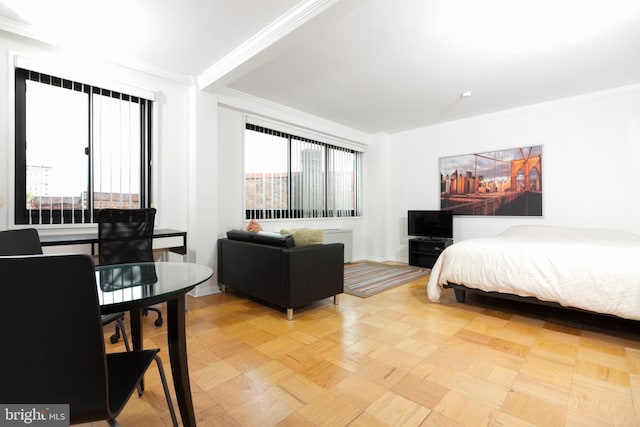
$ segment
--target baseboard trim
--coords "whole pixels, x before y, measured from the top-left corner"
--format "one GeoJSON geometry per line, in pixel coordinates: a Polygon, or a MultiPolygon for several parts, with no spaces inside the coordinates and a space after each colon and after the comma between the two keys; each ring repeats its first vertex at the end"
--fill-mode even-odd
{"type": "Polygon", "coordinates": [[[208,295],[216,294],[221,292],[217,284],[217,283],[206,283],[197,286],[191,291],[187,294],[193,297],[200,297],[208,295]]]}

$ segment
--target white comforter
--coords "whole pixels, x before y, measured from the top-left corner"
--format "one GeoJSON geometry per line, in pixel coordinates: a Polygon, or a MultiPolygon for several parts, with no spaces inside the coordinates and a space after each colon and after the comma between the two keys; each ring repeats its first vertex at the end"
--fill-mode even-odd
{"type": "Polygon", "coordinates": [[[579,229],[544,226],[518,226],[509,229],[494,238],[480,238],[465,240],[450,246],[443,251],[432,269],[427,288],[428,299],[438,302],[444,285],[449,282],[487,291],[494,291],[525,296],[533,296],[541,300],[557,302],[563,305],[640,321],[640,236],[632,233],[608,230],[579,229]]]}

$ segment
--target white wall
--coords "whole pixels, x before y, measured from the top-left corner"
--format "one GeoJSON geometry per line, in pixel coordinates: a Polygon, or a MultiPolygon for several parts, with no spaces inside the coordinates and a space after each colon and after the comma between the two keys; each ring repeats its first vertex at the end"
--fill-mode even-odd
{"type": "MultiPolygon", "coordinates": [[[[157,224],[164,228],[186,229],[188,220],[184,206],[188,205],[188,182],[184,171],[188,169],[188,87],[182,84],[154,77],[147,74],[107,64],[94,63],[87,59],[70,56],[39,43],[32,42],[0,33],[0,130],[0,195],[8,200],[13,192],[10,176],[13,159],[11,155],[13,148],[13,101],[11,84],[13,80],[13,59],[15,54],[43,64],[49,64],[57,68],[74,73],[81,78],[85,76],[101,81],[119,83],[156,92],[155,142],[154,165],[155,178],[154,187],[154,202],[158,211],[157,224]]],[[[14,226],[9,221],[9,211],[7,206],[0,209],[0,230],[14,226]]]]}
{"type": "MultiPolygon", "coordinates": [[[[152,185],[154,206],[158,209],[156,221],[159,227],[188,230],[189,259],[194,261],[213,266],[213,250],[215,246],[217,189],[214,170],[216,162],[216,116],[217,100],[215,96],[193,92],[191,82],[172,79],[111,64],[93,62],[90,58],[70,55],[40,43],[0,32],[0,198],[8,202],[0,208],[0,230],[14,227],[10,220],[9,203],[13,190],[11,175],[13,158],[13,101],[12,93],[13,59],[16,54],[42,64],[46,64],[74,75],[78,80],[91,79],[91,83],[100,82],[116,83],[153,91],[156,97],[155,102],[153,157],[154,161],[152,185]]],[[[69,231],[62,226],[37,226],[41,234],[69,231]]],[[[212,288],[214,279],[203,286],[212,288]]]]}
{"type": "Polygon", "coordinates": [[[372,139],[365,156],[364,175],[363,181],[364,193],[365,228],[361,237],[361,243],[363,250],[360,259],[378,261],[393,260],[398,259],[387,249],[394,244],[395,233],[390,224],[397,222],[394,218],[395,210],[392,205],[391,196],[402,190],[394,187],[394,182],[389,178],[392,173],[389,158],[393,145],[388,135],[384,134],[377,134],[372,139]]]}
{"type": "MultiPolygon", "coordinates": [[[[240,94],[226,92],[221,97],[221,104],[218,110],[218,156],[219,162],[217,167],[219,187],[218,218],[218,237],[224,237],[229,229],[244,229],[247,224],[243,215],[243,158],[244,114],[250,113],[324,133],[333,136],[347,139],[365,144],[368,143],[368,136],[352,130],[288,108],[269,103],[240,94]]],[[[337,218],[335,219],[300,219],[278,220],[260,220],[264,230],[276,232],[285,229],[306,227],[327,229],[334,228],[353,229],[353,261],[365,258],[366,218],[337,218]]]]}
{"type": "Polygon", "coordinates": [[[640,198],[637,193],[637,185],[640,179],[640,86],[636,85],[610,91],[586,95],[414,130],[390,136],[388,143],[389,175],[392,190],[386,195],[391,211],[387,219],[387,227],[391,236],[386,255],[389,259],[407,261],[406,211],[410,209],[439,209],[439,180],[438,161],[440,157],[543,144],[543,217],[481,217],[463,216],[454,218],[454,240],[494,235],[515,224],[540,224],[585,227],[613,228],[640,233],[640,198]]]}
{"type": "MultiPolygon", "coordinates": [[[[188,233],[189,261],[210,266],[216,271],[215,251],[217,238],[218,190],[217,174],[215,168],[218,163],[217,152],[217,96],[197,90],[194,86],[190,91],[191,107],[190,117],[193,121],[189,127],[192,133],[189,139],[189,158],[187,171],[183,171],[189,180],[189,210],[188,233]]],[[[214,278],[196,288],[191,295],[197,296],[220,292],[217,283],[217,278],[214,278]]]]}

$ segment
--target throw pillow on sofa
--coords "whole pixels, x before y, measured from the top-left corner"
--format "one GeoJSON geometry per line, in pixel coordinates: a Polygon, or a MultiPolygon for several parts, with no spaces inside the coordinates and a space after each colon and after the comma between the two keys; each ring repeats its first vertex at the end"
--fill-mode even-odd
{"type": "Polygon", "coordinates": [[[252,232],[259,232],[263,231],[263,230],[260,224],[254,219],[252,219],[249,223],[246,228],[247,231],[252,232]]]}
{"type": "Polygon", "coordinates": [[[296,246],[304,246],[323,243],[323,229],[300,228],[289,230],[283,229],[279,232],[283,235],[292,235],[296,246]]]}

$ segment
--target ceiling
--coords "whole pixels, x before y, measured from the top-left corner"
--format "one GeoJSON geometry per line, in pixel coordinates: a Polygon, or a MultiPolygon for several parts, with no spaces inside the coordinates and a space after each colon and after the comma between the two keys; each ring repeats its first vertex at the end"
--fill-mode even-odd
{"type": "Polygon", "coordinates": [[[214,93],[224,87],[271,101],[368,133],[394,133],[438,123],[581,94],[640,83],[640,2],[636,0],[273,0],[113,0],[105,3],[82,0],[0,0],[0,29],[70,50],[99,52],[106,59],[187,82],[196,82],[200,89],[214,93]]]}

